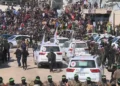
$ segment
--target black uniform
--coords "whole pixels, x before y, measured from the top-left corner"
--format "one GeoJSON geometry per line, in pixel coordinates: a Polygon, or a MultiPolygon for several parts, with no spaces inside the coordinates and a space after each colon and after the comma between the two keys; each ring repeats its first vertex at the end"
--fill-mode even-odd
{"type": "Polygon", "coordinates": [[[48,57],[48,61],[50,66],[50,72],[52,72],[54,67],[56,64],[56,54],[51,50],[50,54],[49,52],[47,56],[48,57]]]}
{"type": "Polygon", "coordinates": [[[6,60],[4,61],[10,60],[10,51],[9,53],[10,46],[7,40],[4,40],[4,44],[3,47],[4,47],[3,54],[3,58],[6,60]]]}
{"type": "Polygon", "coordinates": [[[23,50],[22,55],[22,59],[23,69],[25,69],[26,71],[27,67],[27,57],[29,54],[27,50],[23,50]]]}
{"type": "Polygon", "coordinates": [[[3,52],[3,47],[4,49],[3,44],[1,40],[0,45],[0,61],[1,59],[4,64],[3,52]]]}
{"type": "Polygon", "coordinates": [[[20,63],[22,52],[20,49],[17,49],[16,52],[15,52],[18,64],[18,66],[21,66],[21,61],[20,63]]]}

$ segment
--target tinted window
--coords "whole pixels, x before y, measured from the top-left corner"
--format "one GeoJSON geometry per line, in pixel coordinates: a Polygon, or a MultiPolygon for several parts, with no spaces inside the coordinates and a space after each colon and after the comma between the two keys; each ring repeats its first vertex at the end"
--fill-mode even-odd
{"type": "Polygon", "coordinates": [[[12,36],[8,38],[10,40],[16,37],[14,36],[12,36]]]}
{"type": "Polygon", "coordinates": [[[61,51],[60,50],[58,46],[44,46],[46,52],[50,52],[51,50],[51,49],[55,52],[61,51]]]}
{"type": "Polygon", "coordinates": [[[75,48],[83,48],[87,47],[86,43],[76,43],[75,48]]]}
{"type": "Polygon", "coordinates": [[[17,39],[15,40],[21,40],[23,38],[20,36],[15,38],[17,39]]]}
{"type": "Polygon", "coordinates": [[[69,40],[67,39],[59,39],[59,43],[64,43],[69,40]]]}
{"type": "Polygon", "coordinates": [[[63,47],[68,48],[70,43],[66,42],[65,42],[63,46],[63,47]]]}
{"type": "Polygon", "coordinates": [[[78,60],[80,61],[76,60],[72,60],[70,66],[71,67],[75,68],[73,67],[78,68],[95,68],[96,66],[95,65],[95,61],[93,60],[78,60]]]}

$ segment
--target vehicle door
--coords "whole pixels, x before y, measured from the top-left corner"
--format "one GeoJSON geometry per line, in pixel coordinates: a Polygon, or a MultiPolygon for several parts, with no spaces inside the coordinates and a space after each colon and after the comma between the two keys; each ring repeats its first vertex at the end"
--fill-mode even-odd
{"type": "Polygon", "coordinates": [[[19,41],[22,41],[22,36],[19,36],[15,38],[14,45],[17,45],[19,41]]]}
{"type": "Polygon", "coordinates": [[[104,74],[104,66],[102,64],[102,59],[99,57],[97,57],[97,63],[98,67],[100,70],[101,74],[104,74]]]}

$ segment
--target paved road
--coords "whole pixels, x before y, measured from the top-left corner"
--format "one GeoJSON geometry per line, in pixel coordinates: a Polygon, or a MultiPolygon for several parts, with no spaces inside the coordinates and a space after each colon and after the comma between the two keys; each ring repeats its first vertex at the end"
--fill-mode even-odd
{"type": "MultiPolygon", "coordinates": [[[[4,64],[0,66],[0,77],[1,75],[4,79],[4,82],[7,83],[10,77],[13,77],[14,78],[16,83],[19,83],[21,81],[21,77],[25,76],[26,77],[28,82],[31,82],[29,81],[34,80],[34,78],[38,75],[40,76],[42,81],[43,81],[47,80],[47,76],[50,75],[54,76],[53,77],[53,81],[54,80],[58,82],[60,79],[61,81],[61,77],[64,73],[65,75],[65,68],[61,69],[63,70],[62,72],[50,73],[48,68],[37,68],[36,64],[35,66],[34,64],[32,55],[32,51],[30,49],[29,52],[30,54],[28,58],[28,70],[23,70],[23,69],[18,67],[17,64],[17,62],[14,54],[13,54],[15,51],[15,49],[12,49],[11,52],[11,60],[8,64],[4,64]]],[[[110,79],[110,74],[112,73],[110,73],[105,70],[105,74],[106,74],[108,79],[110,79]]]]}

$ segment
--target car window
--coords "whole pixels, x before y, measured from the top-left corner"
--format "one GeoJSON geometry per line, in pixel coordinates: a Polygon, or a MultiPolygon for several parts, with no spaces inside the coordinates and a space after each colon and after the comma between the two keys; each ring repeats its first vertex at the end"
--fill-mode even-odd
{"type": "Polygon", "coordinates": [[[15,40],[21,40],[22,37],[20,36],[15,38],[17,39],[15,40]]]}
{"type": "Polygon", "coordinates": [[[59,39],[59,43],[64,43],[69,40],[67,39],[59,39]]]}
{"type": "Polygon", "coordinates": [[[21,36],[21,39],[24,40],[30,37],[25,36],[21,36]]]}
{"type": "Polygon", "coordinates": [[[70,67],[77,68],[95,68],[96,66],[95,65],[95,61],[93,60],[72,60],[70,64],[70,67]]]}
{"type": "Polygon", "coordinates": [[[83,48],[87,47],[86,43],[76,43],[75,48],[83,48]]]}
{"type": "Polygon", "coordinates": [[[52,51],[51,50],[52,48],[53,52],[57,52],[60,51],[59,47],[57,46],[44,46],[43,49],[43,51],[48,52],[52,51]]]}
{"type": "Polygon", "coordinates": [[[65,42],[63,46],[64,48],[68,48],[70,44],[69,42],[65,42]]]}
{"type": "Polygon", "coordinates": [[[14,36],[10,36],[8,39],[10,40],[16,37],[14,36]]]}

